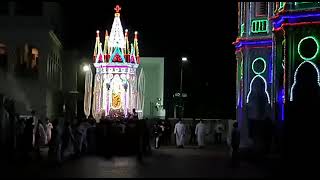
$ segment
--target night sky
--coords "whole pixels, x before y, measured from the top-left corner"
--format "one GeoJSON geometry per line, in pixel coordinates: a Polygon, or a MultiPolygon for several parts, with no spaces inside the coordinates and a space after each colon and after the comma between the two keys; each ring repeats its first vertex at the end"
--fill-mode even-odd
{"type": "Polygon", "coordinates": [[[124,30],[126,27],[132,34],[136,29],[139,33],[139,47],[141,56],[161,57],[165,57],[165,102],[167,113],[172,116],[172,95],[179,90],[180,80],[180,65],[181,56],[187,56],[190,61],[185,65],[183,87],[184,91],[188,93],[189,97],[186,104],[185,116],[190,117],[231,118],[235,119],[235,91],[236,65],[233,42],[236,38],[237,34],[237,2],[225,0],[217,2],[205,1],[184,1],[178,2],[166,0],[157,1],[123,0],[110,0],[106,1],[84,1],[75,5],[73,0],[69,3],[61,3],[63,8],[64,26],[65,30],[63,35],[64,45],[65,49],[77,49],[81,51],[87,51],[88,55],[92,54],[95,41],[95,31],[98,29],[103,32],[106,28],[110,32],[114,17],[114,8],[117,3],[122,7],[121,14],[121,19],[124,30]]]}

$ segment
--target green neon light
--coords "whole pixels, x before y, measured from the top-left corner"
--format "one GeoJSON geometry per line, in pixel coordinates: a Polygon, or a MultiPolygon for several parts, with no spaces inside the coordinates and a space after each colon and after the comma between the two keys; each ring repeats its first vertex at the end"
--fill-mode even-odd
{"type": "Polygon", "coordinates": [[[243,36],[245,29],[244,31],[245,25],[243,24],[242,23],[241,28],[240,36],[243,36]]]}
{"type": "Polygon", "coordinates": [[[255,59],[252,63],[252,67],[251,67],[253,72],[257,75],[259,75],[265,72],[266,68],[266,61],[263,59],[265,58],[259,57],[255,59]],[[262,61],[263,63],[263,70],[259,72],[255,70],[254,65],[258,60],[262,61]]]}
{"type": "Polygon", "coordinates": [[[317,39],[313,36],[306,36],[308,37],[303,37],[305,38],[301,39],[298,45],[298,53],[303,60],[308,61],[315,59],[316,57],[319,53],[319,47],[320,49],[319,44],[319,43],[317,39]],[[311,57],[309,58],[306,57],[301,54],[301,43],[306,40],[308,39],[311,39],[316,43],[317,47],[316,53],[311,57]]]}
{"type": "Polygon", "coordinates": [[[309,3],[315,3],[313,2],[295,2],[295,5],[299,5],[309,3]]]}
{"type": "Polygon", "coordinates": [[[279,10],[283,9],[285,5],[285,2],[280,2],[279,6],[279,10]]]}
{"type": "Polygon", "coordinates": [[[261,19],[257,20],[252,20],[251,25],[251,32],[254,33],[269,32],[269,21],[266,19],[261,19]]]}

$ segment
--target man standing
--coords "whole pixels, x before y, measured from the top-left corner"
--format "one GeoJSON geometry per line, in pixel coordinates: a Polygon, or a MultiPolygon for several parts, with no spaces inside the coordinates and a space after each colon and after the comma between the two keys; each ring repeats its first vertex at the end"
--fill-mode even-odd
{"type": "Polygon", "coordinates": [[[238,124],[236,121],[233,125],[232,136],[231,140],[232,152],[232,165],[234,166],[238,166],[238,154],[240,142],[240,133],[238,129],[238,124]]]}
{"type": "Polygon", "coordinates": [[[35,136],[38,125],[38,118],[36,117],[36,113],[33,109],[31,112],[31,114],[33,121],[33,142],[32,140],[33,147],[35,144],[35,136]]]}
{"type": "Polygon", "coordinates": [[[135,108],[133,108],[132,112],[134,113],[132,115],[134,120],[139,120],[138,113],[137,113],[135,108]]]}
{"type": "Polygon", "coordinates": [[[176,124],[175,123],[174,133],[176,137],[176,140],[177,148],[183,148],[184,146],[186,131],[185,125],[182,122],[180,118],[176,124]]]}
{"type": "Polygon", "coordinates": [[[195,118],[193,118],[192,122],[189,127],[190,133],[191,131],[189,144],[194,145],[196,141],[196,137],[195,132],[197,123],[196,122],[195,118]]]}
{"type": "Polygon", "coordinates": [[[160,144],[159,139],[160,141],[160,136],[162,136],[162,131],[159,124],[157,123],[155,123],[153,127],[153,133],[155,140],[155,148],[158,149],[160,144]]]}
{"type": "Polygon", "coordinates": [[[2,157],[7,157],[8,150],[9,152],[8,145],[9,133],[10,133],[8,129],[9,126],[8,126],[10,122],[9,121],[9,114],[5,108],[4,103],[4,96],[0,94],[0,144],[2,148],[0,149],[1,155],[5,155],[2,157]]]}
{"type": "Polygon", "coordinates": [[[220,120],[217,122],[217,124],[215,128],[215,141],[217,144],[221,144],[222,133],[224,129],[223,125],[220,120]]]}
{"type": "Polygon", "coordinates": [[[203,120],[199,120],[201,121],[196,125],[195,132],[196,137],[197,135],[197,140],[199,148],[203,148],[204,147],[205,135],[207,134],[207,130],[205,124],[204,125],[203,120]]]}
{"type": "Polygon", "coordinates": [[[52,124],[48,118],[46,118],[46,124],[47,122],[46,127],[47,141],[49,143],[51,139],[51,133],[53,128],[52,124]]]}

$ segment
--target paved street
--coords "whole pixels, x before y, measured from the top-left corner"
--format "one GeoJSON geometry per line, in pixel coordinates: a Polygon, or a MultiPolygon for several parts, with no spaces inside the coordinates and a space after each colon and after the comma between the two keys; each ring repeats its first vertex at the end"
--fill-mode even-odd
{"type": "Polygon", "coordinates": [[[212,147],[205,149],[197,149],[193,147],[187,147],[183,149],[177,149],[173,147],[163,147],[158,150],[153,150],[152,156],[145,158],[142,164],[136,160],[136,157],[114,157],[110,159],[106,159],[102,157],[92,156],[87,156],[74,160],[68,160],[60,167],[53,167],[49,165],[47,161],[34,162],[27,165],[22,165],[18,168],[12,169],[9,171],[5,171],[11,175],[9,176],[28,177],[95,177],[99,178],[108,177],[177,177],[237,177],[263,177],[272,176],[271,171],[261,167],[260,168],[248,162],[241,162],[240,168],[230,168],[229,165],[228,153],[225,147],[216,148],[212,147]]]}

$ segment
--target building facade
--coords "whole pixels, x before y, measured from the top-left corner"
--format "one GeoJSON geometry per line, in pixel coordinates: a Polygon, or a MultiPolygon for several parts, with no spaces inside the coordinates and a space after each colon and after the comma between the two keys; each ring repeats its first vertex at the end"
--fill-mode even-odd
{"type": "Polygon", "coordinates": [[[316,117],[316,110],[314,104],[320,103],[319,94],[320,79],[319,68],[319,46],[320,2],[238,2],[238,37],[234,43],[236,49],[237,71],[237,86],[236,90],[237,96],[237,119],[240,125],[242,137],[242,146],[249,146],[257,133],[262,132],[268,124],[268,120],[272,120],[276,127],[281,128],[287,123],[295,123],[293,119],[304,116],[316,117]]]}
{"type": "Polygon", "coordinates": [[[1,83],[1,92],[7,96],[13,98],[16,102],[16,111],[20,114],[29,114],[31,109],[36,110],[41,117],[51,117],[59,115],[62,110],[62,69],[62,45],[59,36],[61,31],[60,20],[60,7],[58,3],[50,2],[27,3],[13,2],[2,2],[0,10],[0,39],[1,83]]]}

